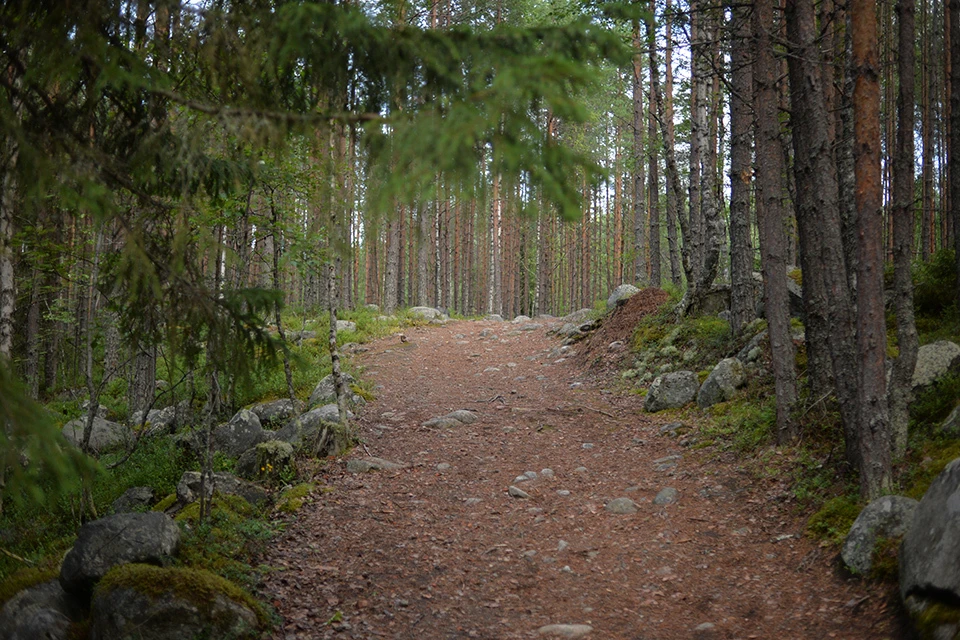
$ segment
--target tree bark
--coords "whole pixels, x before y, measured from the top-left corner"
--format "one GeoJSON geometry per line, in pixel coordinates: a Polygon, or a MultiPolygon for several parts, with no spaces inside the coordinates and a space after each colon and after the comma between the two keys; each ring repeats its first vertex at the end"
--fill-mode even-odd
{"type": "Polygon", "coordinates": [[[633,44],[634,48],[632,85],[633,121],[633,184],[633,242],[634,258],[633,281],[638,284],[646,280],[646,268],[644,260],[644,246],[643,229],[645,224],[646,182],[644,171],[643,91],[642,82],[642,50],[643,42],[640,32],[639,21],[634,21],[633,30],[633,44]]]}
{"type": "Polygon", "coordinates": [[[859,243],[857,278],[857,335],[859,432],[861,463],[861,495],[869,500],[879,497],[891,484],[890,444],[887,405],[885,360],[886,338],[883,299],[883,230],[880,122],[880,95],[876,16],[876,4],[868,0],[851,0],[851,13],[855,83],[853,97],[854,110],[856,197],[859,243]]]}
{"type": "Polygon", "coordinates": [[[897,7],[899,29],[898,34],[898,59],[899,90],[897,104],[897,134],[893,173],[893,187],[894,303],[897,320],[899,354],[894,364],[889,399],[890,423],[893,445],[892,454],[896,460],[906,453],[908,429],[908,407],[912,399],[912,377],[917,360],[918,338],[914,314],[913,291],[911,272],[913,256],[914,210],[914,164],[915,52],[915,0],[899,0],[897,7]]]}
{"type": "Polygon", "coordinates": [[[859,468],[857,393],[857,369],[854,327],[854,307],[849,287],[839,212],[839,192],[836,167],[830,144],[829,125],[823,90],[813,6],[811,0],[788,0],[786,7],[789,53],[788,62],[791,91],[791,129],[804,135],[794,135],[797,221],[800,239],[806,321],[825,328],[837,398],[844,428],[846,458],[853,468],[859,468]]]}
{"type": "MultiPolygon", "coordinates": [[[[665,0],[665,59],[664,94],[662,99],[658,98],[658,109],[662,106],[665,116],[665,123],[661,117],[660,125],[663,132],[665,157],[675,149],[675,137],[673,91],[673,75],[672,60],[673,46],[672,23],[672,0],[665,0]]],[[[682,211],[683,201],[671,187],[672,180],[668,166],[667,171],[668,185],[666,189],[667,231],[671,271],[671,281],[676,288],[682,287],[683,279],[677,230],[682,211]]],[[[658,81],[658,76],[652,80],[658,81]]],[[[674,162],[674,172],[676,167],[674,162]]]]}
{"type": "Polygon", "coordinates": [[[950,31],[950,45],[949,100],[950,113],[949,118],[948,160],[949,174],[948,178],[949,216],[953,223],[953,236],[957,276],[957,290],[953,293],[960,304],[960,0],[948,0],[950,31]]]}
{"type": "Polygon", "coordinates": [[[733,37],[731,57],[732,90],[730,96],[730,178],[731,182],[730,211],[731,308],[730,321],[732,331],[736,336],[755,315],[753,271],[753,249],[750,236],[751,204],[752,108],[752,74],[748,52],[750,41],[750,7],[735,3],[731,9],[733,37]]]}
{"type": "Polygon", "coordinates": [[[781,177],[783,172],[783,165],[778,114],[777,69],[771,34],[774,27],[773,0],[760,0],[754,3],[753,26],[755,40],[753,80],[754,94],[757,209],[763,277],[765,312],[768,325],[774,372],[777,415],[777,442],[782,445],[791,442],[799,436],[792,411],[796,401],[796,378],[795,355],[790,329],[789,303],[787,285],[781,177]]]}
{"type": "MultiPolygon", "coordinates": [[[[659,109],[659,72],[656,49],[656,32],[653,18],[646,23],[646,31],[648,52],[648,63],[650,79],[648,124],[648,174],[649,184],[648,188],[649,200],[649,261],[650,269],[649,286],[659,288],[661,284],[661,259],[660,238],[661,232],[659,182],[659,146],[656,142],[656,114],[659,109]]],[[[655,2],[650,1],[650,12],[655,13],[655,2]]]]}

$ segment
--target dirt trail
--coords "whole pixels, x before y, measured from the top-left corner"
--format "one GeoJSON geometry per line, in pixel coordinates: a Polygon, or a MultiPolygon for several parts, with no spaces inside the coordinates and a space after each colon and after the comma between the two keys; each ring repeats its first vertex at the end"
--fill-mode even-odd
{"type": "Polygon", "coordinates": [[[756,638],[772,639],[881,638],[898,636],[883,589],[837,575],[834,554],[801,537],[804,521],[782,499],[786,494],[781,482],[757,487],[728,454],[684,449],[660,431],[663,420],[642,412],[640,398],[597,387],[573,359],[557,356],[558,341],[541,328],[523,332],[520,325],[495,322],[454,322],[445,326],[409,330],[407,344],[394,337],[375,342],[358,360],[377,387],[377,399],[358,413],[364,443],[350,457],[377,456],[409,465],[400,471],[349,474],[342,462],[329,464],[316,480],[331,488],[302,509],[262,562],[279,570],[269,574],[262,589],[286,620],[276,638],[474,638],[497,639],[536,638],[539,626],[558,623],[589,624],[591,639],[756,638]],[[478,422],[450,429],[424,429],[422,422],[459,408],[478,413],[478,422]],[[604,508],[609,501],[622,496],[636,503],[637,513],[616,516],[604,508]],[[678,490],[675,504],[654,505],[654,497],[667,486],[678,490]],[[530,494],[526,499],[507,495],[511,484],[530,494]],[[521,483],[514,479],[529,470],[540,477],[521,483]]]}

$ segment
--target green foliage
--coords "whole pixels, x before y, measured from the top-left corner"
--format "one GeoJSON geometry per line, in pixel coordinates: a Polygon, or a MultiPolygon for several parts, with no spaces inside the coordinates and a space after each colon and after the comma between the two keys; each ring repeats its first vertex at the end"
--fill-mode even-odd
{"type": "Polygon", "coordinates": [[[924,640],[936,640],[945,636],[938,632],[940,626],[955,627],[960,621],[960,608],[952,604],[937,602],[932,602],[921,612],[913,617],[917,629],[920,633],[920,637],[924,640]]]}
{"type": "Polygon", "coordinates": [[[247,607],[256,614],[260,625],[267,626],[269,619],[264,607],[247,592],[233,583],[208,571],[190,568],[172,567],[163,568],[144,564],[126,564],[114,568],[103,577],[96,587],[96,594],[107,594],[118,589],[131,589],[152,598],[159,598],[169,593],[195,604],[202,611],[210,609],[218,596],[224,596],[247,607]]]}
{"type": "Polygon", "coordinates": [[[931,439],[924,441],[911,457],[912,463],[906,475],[905,481],[906,489],[904,495],[920,500],[935,479],[949,463],[960,457],[960,440],[945,440],[931,439]]]}
{"type": "Polygon", "coordinates": [[[772,394],[765,394],[758,384],[752,383],[746,390],[741,391],[742,399],[718,404],[711,408],[713,422],[703,425],[700,432],[707,437],[724,442],[737,451],[746,453],[754,451],[771,440],[776,425],[776,402],[772,394]]]}
{"type": "Polygon", "coordinates": [[[314,484],[308,483],[303,483],[295,486],[290,487],[282,492],[276,504],[276,510],[282,513],[296,513],[303,505],[305,500],[313,491],[316,488],[314,484]]]}
{"type": "Polygon", "coordinates": [[[732,336],[729,322],[716,316],[704,316],[685,320],[682,324],[680,339],[691,342],[708,351],[719,351],[728,347],[732,336]]]}
{"type": "Polygon", "coordinates": [[[177,497],[176,493],[171,493],[157,503],[157,504],[152,507],[152,511],[164,512],[169,509],[175,505],[177,501],[177,497]]]}
{"type": "Polygon", "coordinates": [[[257,577],[253,565],[254,558],[263,550],[265,543],[274,535],[275,527],[262,519],[260,514],[241,497],[216,494],[210,517],[198,525],[199,503],[195,502],[184,508],[175,519],[182,524],[184,532],[179,553],[179,562],[184,566],[209,570],[231,581],[250,587],[256,586],[257,577]]]}
{"type": "MultiPolygon", "coordinates": [[[[179,480],[187,466],[187,462],[170,438],[149,438],[141,441],[137,449],[126,462],[115,469],[98,474],[93,484],[92,493],[96,504],[101,508],[108,506],[130,487],[139,486],[151,486],[158,495],[165,495],[174,491],[179,480]]],[[[111,464],[124,453],[107,455],[101,460],[105,464],[111,464]]]]}
{"type": "Polygon", "coordinates": [[[855,498],[848,495],[842,495],[833,498],[824,503],[821,509],[812,515],[808,520],[806,529],[808,534],[815,538],[837,545],[841,544],[849,532],[850,528],[862,509],[862,504],[855,498]]]}
{"type": "Polygon", "coordinates": [[[956,269],[953,249],[942,249],[931,257],[930,261],[925,263],[919,263],[915,266],[913,275],[914,287],[914,304],[918,318],[934,318],[944,316],[954,303],[953,297],[944,292],[957,291],[956,282],[956,269]]]}
{"type": "Polygon", "coordinates": [[[13,375],[6,362],[0,362],[0,425],[6,425],[0,432],[0,469],[5,469],[5,486],[0,494],[5,501],[11,501],[18,507],[29,505],[48,505],[50,500],[76,489],[81,479],[91,477],[96,468],[95,463],[63,440],[50,414],[30,400],[22,385],[13,375]]]}
{"type": "Polygon", "coordinates": [[[898,581],[899,569],[899,551],[903,536],[896,536],[891,538],[881,537],[877,542],[872,555],[872,561],[870,573],[870,577],[875,580],[894,584],[898,581]]]}
{"type": "Polygon", "coordinates": [[[938,379],[935,383],[924,389],[918,394],[910,410],[912,428],[929,431],[930,428],[943,422],[955,407],[958,399],[960,399],[960,373],[950,373],[938,379]]]}

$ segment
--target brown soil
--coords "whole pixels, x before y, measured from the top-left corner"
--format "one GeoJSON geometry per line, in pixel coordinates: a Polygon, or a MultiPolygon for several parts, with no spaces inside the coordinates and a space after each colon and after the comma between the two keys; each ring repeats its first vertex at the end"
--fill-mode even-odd
{"type": "Polygon", "coordinates": [[[275,638],[517,639],[538,637],[538,627],[555,623],[590,624],[590,639],[660,640],[677,638],[856,639],[900,637],[888,588],[841,576],[834,552],[803,536],[804,522],[782,480],[758,481],[741,469],[732,453],[685,449],[659,430],[666,418],[642,413],[640,397],[607,391],[584,375],[584,361],[549,353],[560,344],[543,329],[524,331],[507,322],[455,322],[445,326],[411,330],[403,344],[395,337],[376,342],[357,361],[376,385],[376,400],[358,412],[362,444],[349,457],[378,456],[409,465],[400,471],[349,474],[343,461],[332,461],[316,475],[325,488],[295,516],[263,561],[271,570],[261,589],[284,618],[275,638]],[[422,422],[459,408],[478,413],[478,422],[450,429],[424,429],[422,422]],[[617,497],[630,497],[639,509],[632,516],[607,513],[605,504],[617,497]],[[677,503],[658,507],[653,498],[666,486],[679,492],[677,503]],[[555,477],[516,482],[517,475],[552,468],[555,477]],[[508,496],[512,484],[531,494],[527,499],[508,496]],[[702,623],[713,623],[713,631],[694,631],[702,623]]]}
{"type": "Polygon", "coordinates": [[[646,288],[631,296],[612,313],[601,320],[599,328],[588,336],[577,350],[579,361],[591,368],[603,372],[609,372],[618,368],[623,359],[630,351],[633,332],[641,318],[657,311],[670,297],[666,292],[658,288],[646,288]]]}

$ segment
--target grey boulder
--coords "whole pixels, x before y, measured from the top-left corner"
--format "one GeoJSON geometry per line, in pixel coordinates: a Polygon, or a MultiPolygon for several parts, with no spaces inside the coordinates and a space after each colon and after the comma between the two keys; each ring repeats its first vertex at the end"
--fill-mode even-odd
{"type": "Polygon", "coordinates": [[[910,498],[899,496],[884,496],[873,501],[863,509],[851,527],[842,547],[841,556],[846,566],[855,573],[866,574],[871,570],[874,551],[878,542],[883,538],[892,538],[906,534],[912,522],[918,502],[910,498]]]}
{"type": "MultiPolygon", "coordinates": [[[[334,404],[329,404],[313,409],[290,421],[281,429],[271,435],[271,439],[287,442],[297,448],[316,441],[320,434],[324,425],[336,425],[340,423],[338,406],[334,404]]],[[[354,415],[348,411],[348,419],[353,419],[354,415]]]]}
{"type": "Polygon", "coordinates": [[[229,422],[216,428],[213,434],[215,448],[230,457],[236,458],[249,449],[266,440],[267,436],[256,414],[249,410],[242,409],[231,418],[229,422]]]}
{"type": "MultiPolygon", "coordinates": [[[[322,379],[316,386],[312,392],[308,402],[307,406],[312,408],[318,406],[333,403],[337,401],[333,375],[329,374],[322,379]]],[[[350,385],[357,383],[355,378],[349,374],[345,373],[341,373],[341,377],[348,403],[355,406],[364,404],[365,402],[362,397],[355,393],[350,389],[350,385]]]]}
{"type": "Polygon", "coordinates": [[[160,434],[170,434],[175,430],[178,421],[177,406],[170,406],[162,409],[152,409],[146,413],[146,421],[142,411],[134,412],[130,417],[129,423],[134,429],[139,428],[141,424],[145,424],[147,428],[147,433],[151,435],[160,434]]]}
{"type": "Polygon", "coordinates": [[[114,513],[124,513],[147,510],[155,501],[155,493],[153,488],[144,486],[142,487],[132,487],[128,489],[118,498],[112,503],[111,508],[114,513]]]}
{"type": "Polygon", "coordinates": [[[119,514],[103,518],[86,524],[80,529],[77,540],[62,562],[59,580],[64,590],[83,598],[89,597],[96,582],[112,568],[120,564],[135,563],[162,564],[177,551],[180,540],[180,529],[170,517],[161,512],[119,514]]]}
{"type": "MultiPolygon", "coordinates": [[[[248,606],[229,597],[227,585],[220,591],[215,588],[220,583],[212,576],[205,581],[201,592],[181,592],[189,588],[189,581],[179,576],[175,579],[188,586],[172,585],[168,590],[163,587],[163,572],[159,572],[147,589],[136,586],[113,586],[98,590],[92,604],[90,639],[95,640],[180,640],[186,638],[255,638],[259,636],[257,616],[248,606]]],[[[190,572],[186,575],[201,574],[206,572],[190,572]]]]}
{"type": "Polygon", "coordinates": [[[912,385],[914,389],[928,386],[960,364],[960,346],[953,342],[945,340],[941,340],[933,343],[921,346],[918,351],[916,364],[912,380],[912,385]]]}
{"type": "Polygon", "coordinates": [[[71,621],[78,620],[82,617],[82,609],[77,601],[65,592],[57,580],[52,580],[34,586],[19,592],[6,602],[0,612],[0,638],[12,640],[59,640],[67,638],[67,631],[71,621]]]}
{"type": "MultiPolygon", "coordinates": [[[[263,507],[269,501],[269,497],[265,490],[255,484],[239,478],[232,474],[222,472],[214,473],[212,489],[206,489],[208,497],[214,493],[239,496],[252,505],[258,507],[263,507]]],[[[178,503],[185,505],[193,502],[199,499],[200,495],[201,473],[191,471],[183,473],[176,489],[178,503]]]]}
{"type": "Polygon", "coordinates": [[[654,380],[649,389],[644,404],[645,411],[656,412],[668,409],[683,407],[696,397],[700,385],[696,373],[691,371],[677,371],[659,376],[654,380]]]}
{"type": "Polygon", "coordinates": [[[357,326],[355,322],[344,320],[337,320],[336,325],[336,329],[338,332],[345,331],[354,332],[357,330],[357,326]]]}
{"type": "Polygon", "coordinates": [[[374,457],[367,457],[365,458],[351,459],[347,461],[347,471],[354,473],[365,473],[371,471],[397,471],[402,469],[406,466],[401,463],[390,461],[382,458],[374,457]]]}
{"type": "Polygon", "coordinates": [[[619,303],[626,300],[639,292],[638,288],[629,284],[621,284],[612,291],[607,300],[607,309],[612,309],[619,303]]]}
{"type": "Polygon", "coordinates": [[[433,418],[423,423],[422,426],[428,428],[452,428],[476,422],[479,418],[475,413],[468,410],[461,409],[449,413],[443,416],[433,418]]]}
{"type": "Polygon", "coordinates": [[[706,408],[720,402],[732,399],[738,389],[746,383],[746,373],[743,363],[736,358],[726,358],[717,364],[702,385],[697,394],[697,403],[700,408],[706,408]]]}
{"type": "MultiPolygon", "coordinates": [[[[120,447],[133,440],[134,435],[132,429],[124,425],[115,422],[109,421],[98,416],[94,418],[89,443],[92,451],[101,452],[120,447]]],[[[86,416],[67,423],[62,430],[62,434],[70,443],[79,448],[82,443],[84,430],[86,423],[86,416]]]]}
{"type": "Polygon", "coordinates": [[[409,308],[409,314],[417,318],[427,320],[442,320],[445,316],[441,311],[435,308],[420,306],[409,308]]]}
{"type": "Polygon", "coordinates": [[[957,566],[960,555],[960,457],[950,463],[933,482],[916,508],[913,522],[904,538],[899,558],[900,592],[905,601],[914,596],[919,600],[945,598],[954,603],[960,601],[960,571],[957,566]]]}
{"type": "Polygon", "coordinates": [[[250,409],[259,419],[262,427],[266,429],[276,428],[284,424],[299,415],[303,410],[302,402],[286,398],[272,401],[259,403],[250,409]]]}

